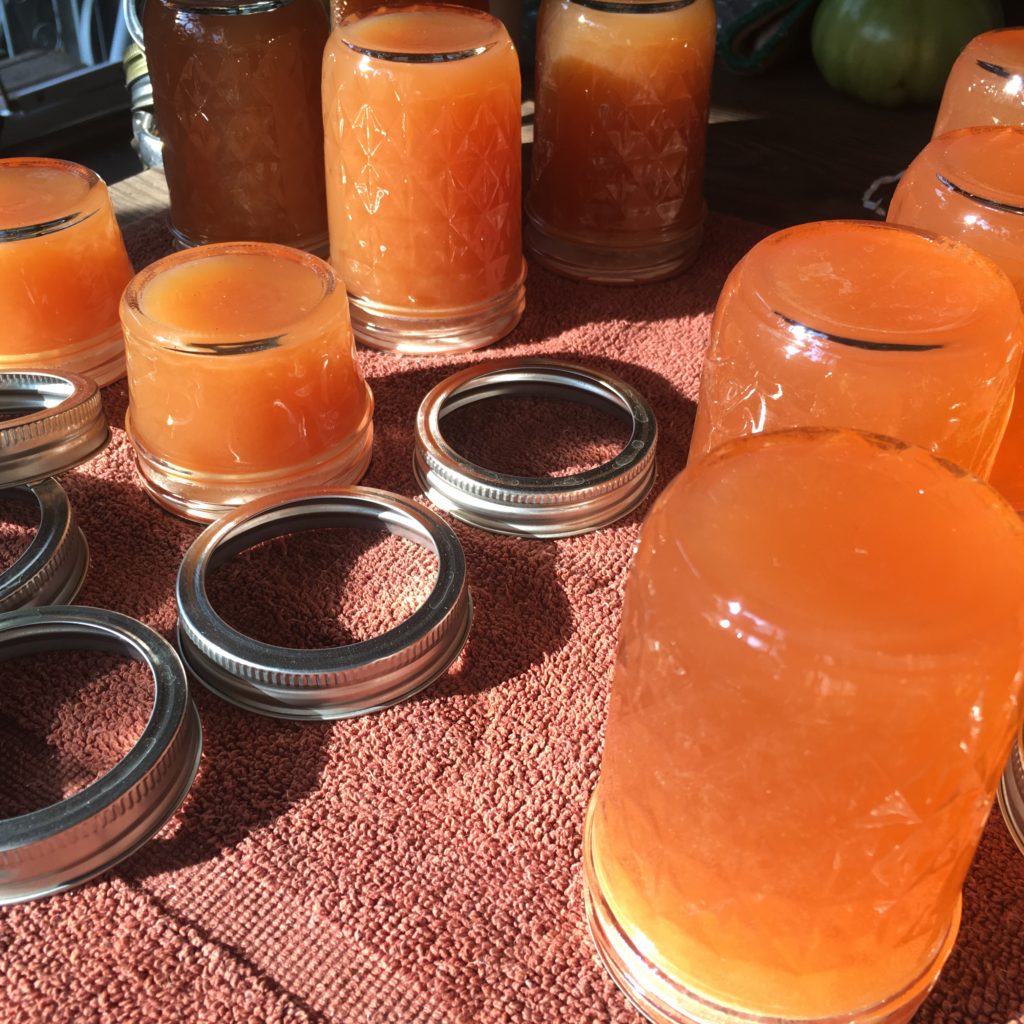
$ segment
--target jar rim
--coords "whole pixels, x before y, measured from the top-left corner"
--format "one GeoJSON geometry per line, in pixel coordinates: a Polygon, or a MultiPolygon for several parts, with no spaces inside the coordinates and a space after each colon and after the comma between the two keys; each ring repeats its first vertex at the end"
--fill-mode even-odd
{"type": "Polygon", "coordinates": [[[25,240],[54,234],[83,222],[93,216],[98,211],[97,188],[105,185],[100,177],[92,170],[75,162],[46,157],[12,157],[0,159],[0,175],[6,170],[15,170],[26,168],[55,171],[77,177],[84,181],[86,190],[80,199],[71,204],[56,204],[45,219],[22,224],[16,223],[6,227],[0,226],[0,244],[25,240]]]}
{"type": "Polygon", "coordinates": [[[219,355],[239,355],[279,347],[292,335],[314,330],[331,316],[332,299],[344,293],[336,273],[330,264],[309,252],[274,243],[256,242],[225,242],[192,247],[158,259],[136,274],[125,289],[120,305],[122,322],[165,346],[198,354],[219,355]],[[286,325],[263,334],[246,331],[209,340],[210,332],[166,322],[150,315],[143,309],[142,298],[147,287],[161,274],[204,259],[227,256],[251,256],[255,255],[290,261],[300,265],[315,274],[321,285],[321,295],[312,307],[289,321],[286,325]]]}
{"type": "MultiPolygon", "coordinates": [[[[1019,215],[1024,214],[1024,188],[1015,187],[1013,182],[988,180],[980,174],[977,168],[964,161],[984,143],[1018,145],[1024,163],[1024,128],[1014,125],[983,125],[965,127],[947,132],[933,139],[921,153],[920,159],[933,163],[934,174],[942,187],[980,205],[1002,212],[1019,215]]],[[[1004,166],[1001,159],[996,166],[1004,166]]]]}

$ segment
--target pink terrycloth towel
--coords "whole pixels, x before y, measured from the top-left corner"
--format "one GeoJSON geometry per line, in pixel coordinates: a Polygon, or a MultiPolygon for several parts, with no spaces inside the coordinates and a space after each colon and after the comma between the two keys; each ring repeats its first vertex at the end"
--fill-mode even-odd
{"type": "MultiPolygon", "coordinates": [[[[454,523],[466,551],[476,614],[470,641],[452,671],[416,698],[377,715],[333,724],[287,724],[244,713],[195,688],[206,739],[202,769],[189,799],[167,828],[142,851],[97,882],[45,901],[0,911],[0,1022],[384,1022],[454,1024],[513,1022],[639,1022],[599,963],[585,927],[580,871],[581,825],[596,780],[623,586],[644,508],[599,533],[552,542],[499,537],[454,523]]],[[[622,289],[573,284],[532,269],[526,317],[511,338],[487,351],[442,360],[359,353],[377,402],[375,453],[365,484],[417,496],[411,461],[413,416],[425,391],[458,367],[508,354],[562,356],[613,371],[650,398],[660,422],[658,489],[683,468],[711,311],[728,269],[765,232],[751,225],[715,217],[697,267],[668,284],[622,289]]],[[[362,531],[324,531],[265,544],[218,571],[211,586],[215,604],[229,620],[267,641],[322,646],[374,634],[407,615],[431,585],[431,557],[407,542],[362,531]]],[[[41,656],[4,666],[0,734],[5,775],[0,814],[25,812],[81,787],[123,754],[145,721],[150,690],[144,671],[115,657],[87,653],[41,656]]],[[[92,549],[92,568],[79,600],[134,615],[170,638],[175,628],[174,580],[180,557],[199,529],[158,510],[140,489],[124,432],[125,387],[118,383],[105,395],[115,441],[99,458],[62,478],[92,549]]],[[[966,887],[964,921],[956,951],[917,1022],[1000,1024],[1024,1020],[1024,862],[994,814],[966,887]]],[[[520,472],[586,464],[611,449],[622,430],[595,412],[565,412],[540,401],[520,406],[518,422],[470,409],[452,427],[477,458],[520,472]]],[[[31,530],[33,516],[1,498],[0,566],[10,561],[31,530]]],[[[163,253],[169,244],[163,226],[151,220],[128,234],[138,266],[163,253]]]]}

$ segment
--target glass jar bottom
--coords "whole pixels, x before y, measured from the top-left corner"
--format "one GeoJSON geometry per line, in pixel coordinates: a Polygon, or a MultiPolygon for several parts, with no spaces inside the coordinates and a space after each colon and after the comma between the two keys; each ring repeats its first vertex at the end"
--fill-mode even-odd
{"type": "Polygon", "coordinates": [[[0,354],[0,372],[27,370],[52,371],[67,371],[88,377],[101,387],[123,378],[126,373],[124,338],[120,323],[116,323],[106,331],[89,340],[75,344],[71,352],[68,348],[29,353],[0,354]]]}
{"type": "Polygon", "coordinates": [[[135,450],[137,466],[143,486],[157,504],[178,516],[198,522],[211,522],[232,509],[261,497],[299,486],[345,485],[358,483],[368,468],[372,453],[373,432],[372,421],[373,403],[367,390],[366,412],[362,421],[343,443],[320,457],[295,466],[254,474],[206,474],[176,466],[162,459],[142,445],[133,429],[130,408],[126,417],[125,428],[135,450]]]}
{"type": "Polygon", "coordinates": [[[484,304],[466,308],[426,312],[414,315],[407,310],[378,304],[357,295],[349,294],[352,325],[356,340],[367,347],[400,353],[424,355],[441,354],[478,349],[496,342],[510,333],[519,323],[525,308],[525,263],[523,273],[513,286],[484,304]]]}
{"type": "Polygon", "coordinates": [[[227,238],[201,238],[193,237],[180,230],[171,222],[169,226],[175,250],[179,251],[203,245],[214,244],[226,241],[255,241],[286,245],[286,246],[308,252],[326,260],[329,256],[329,238],[326,230],[304,238],[289,240],[281,240],[262,238],[245,239],[227,238]]]}
{"type": "MultiPolygon", "coordinates": [[[[785,1019],[718,1004],[688,988],[677,979],[669,976],[640,952],[618,921],[601,892],[593,860],[592,831],[597,794],[591,798],[584,828],[582,860],[587,921],[600,958],[615,982],[636,1008],[653,1024],[787,1024],[785,1019]]],[[[908,1024],[933,987],[944,964],[953,949],[960,926],[962,903],[959,898],[949,928],[933,961],[918,979],[882,1003],[834,1017],[812,1019],[800,1018],[800,1024],[908,1024]]]]}
{"type": "Polygon", "coordinates": [[[654,282],[671,278],[688,269],[696,261],[703,235],[704,213],[696,225],[673,240],[632,247],[617,247],[570,239],[552,232],[528,211],[523,239],[528,252],[544,268],[563,277],[596,283],[625,285],[654,282]]]}

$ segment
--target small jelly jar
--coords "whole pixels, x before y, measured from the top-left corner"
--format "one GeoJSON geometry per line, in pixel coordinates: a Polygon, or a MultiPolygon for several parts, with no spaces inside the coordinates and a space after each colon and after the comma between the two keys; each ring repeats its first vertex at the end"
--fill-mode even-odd
{"type": "Polygon", "coordinates": [[[284,244],[326,255],[327,234],[320,85],[321,56],[328,33],[328,17],[322,0],[260,0],[256,2],[148,0],[143,10],[143,25],[156,121],[163,143],[163,161],[169,191],[171,228],[179,246],[242,240],[284,244]]]}
{"type": "Polygon", "coordinates": [[[125,375],[124,346],[117,310],[121,295],[133,272],[104,182],[95,173],[80,165],[52,159],[11,157],[0,162],[0,369],[61,369],[83,374],[103,385],[125,375]]]}
{"type": "MultiPolygon", "coordinates": [[[[939,233],[965,243],[992,259],[1005,271],[1024,303],[1024,128],[1013,126],[987,126],[962,129],[937,137],[918,155],[904,174],[889,207],[887,220],[939,233]]],[[[1016,401],[989,480],[1020,511],[1024,511],[1024,401],[1016,401]]],[[[1017,394],[1023,396],[1022,381],[1018,377],[1017,394]]]]}
{"type": "Polygon", "coordinates": [[[712,0],[653,2],[646,0],[543,0],[538,27],[532,184],[527,197],[526,241],[529,252],[546,268],[569,277],[612,283],[655,281],[683,271],[697,256],[705,213],[703,182],[710,85],[715,43],[715,10],[712,0]]]}
{"type": "Polygon", "coordinates": [[[804,224],[773,234],[756,245],[730,273],[717,305],[702,375],[698,408],[689,458],[694,463],[723,442],[742,435],[805,426],[851,427],[901,438],[931,450],[983,478],[989,474],[1009,417],[1024,338],[1020,305],[1010,280],[992,261],[963,244],[904,227],[866,222],[833,221],[804,224]]]}
{"type": "Polygon", "coordinates": [[[356,339],[375,348],[430,354],[485,346],[510,333],[524,310],[524,267],[521,238],[521,111],[519,66],[515,50],[503,24],[486,13],[452,5],[416,4],[351,15],[333,32],[324,55],[323,101],[332,263],[348,288],[356,339]]]}
{"type": "Polygon", "coordinates": [[[999,124],[1024,125],[1024,26],[986,32],[971,40],[954,63],[947,80],[934,130],[935,136],[963,127],[999,124]]]}
{"type": "Polygon", "coordinates": [[[135,449],[143,483],[158,503],[184,517],[207,522],[233,506],[291,486],[358,482],[369,463],[372,444],[372,397],[357,365],[344,291],[328,263],[298,250],[261,243],[230,243],[193,248],[157,261],[136,276],[126,290],[121,308],[128,358],[129,408],[125,425],[135,449]]]}
{"type": "Polygon", "coordinates": [[[906,1024],[927,994],[954,944],[961,915],[961,886],[981,835],[1017,727],[1024,666],[1024,525],[993,489],[919,448],[855,431],[797,430],[736,440],[677,477],[656,502],[642,529],[626,588],[600,777],[586,824],[583,855],[588,915],[596,944],[612,976],[651,1020],[663,1024],[841,1024],[906,1024]]]}

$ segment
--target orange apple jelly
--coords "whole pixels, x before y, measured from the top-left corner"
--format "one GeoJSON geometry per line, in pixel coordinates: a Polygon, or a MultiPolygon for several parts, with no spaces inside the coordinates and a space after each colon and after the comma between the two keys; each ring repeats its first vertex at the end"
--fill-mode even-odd
{"type": "Polygon", "coordinates": [[[696,258],[704,218],[703,181],[710,83],[715,41],[715,10],[712,0],[677,0],[673,2],[582,0],[544,0],[538,27],[535,134],[532,183],[527,199],[527,244],[534,256],[550,269],[571,277],[619,283],[659,279],[680,272],[696,258]]]}
{"type": "Polygon", "coordinates": [[[994,263],[965,245],[904,227],[876,223],[835,221],[804,224],[773,234],[754,247],[729,275],[717,306],[704,368],[689,460],[696,461],[725,441],[742,435],[803,426],[850,427],[882,433],[921,445],[983,477],[988,476],[1009,417],[1022,346],[1021,310],[1011,282],[994,263]]]}
{"type": "Polygon", "coordinates": [[[117,312],[120,296],[133,273],[105,185],[92,171],[76,164],[41,158],[0,159],[0,369],[64,369],[90,376],[102,386],[124,375],[124,346],[117,312]]]}
{"type": "MultiPolygon", "coordinates": [[[[962,241],[999,264],[1010,279],[1024,304],[1024,128],[1013,126],[988,126],[962,129],[936,138],[917,156],[903,176],[890,205],[887,220],[931,231],[962,241]]],[[[1024,509],[1024,382],[1018,377],[1014,407],[989,480],[1018,510],[1024,509]]]]}
{"type": "Polygon", "coordinates": [[[1024,671],[1024,525],[993,489],[921,449],[854,431],[799,430],[747,438],[726,445],[668,485],[644,525],[627,585],[600,779],[589,814],[584,855],[591,921],[598,948],[616,978],[654,1022],[906,1022],[924,998],[956,939],[962,887],[1019,721],[1019,693],[1024,671]]]}
{"type": "Polygon", "coordinates": [[[997,124],[1024,125],[1024,26],[986,32],[972,39],[958,57],[947,79],[934,131],[937,136],[958,128],[997,124]]]}
{"type": "Polygon", "coordinates": [[[312,255],[270,244],[229,243],[192,249],[158,261],[136,276],[126,292],[121,308],[127,347],[130,402],[127,423],[144,483],[160,504],[190,519],[209,520],[236,504],[297,484],[356,483],[368,465],[372,441],[372,398],[356,363],[344,291],[328,265],[312,255]]]}
{"type": "MultiPolygon", "coordinates": [[[[382,6],[398,6],[400,0],[331,0],[331,21],[332,27],[336,26],[348,15],[372,10],[382,6]]],[[[447,0],[455,5],[467,7],[487,12],[489,8],[488,0],[447,0]]]]}
{"type": "Polygon", "coordinates": [[[361,342],[381,348],[427,353],[481,347],[509,333],[521,317],[524,303],[520,200],[521,190],[520,79],[516,52],[503,25],[490,15],[457,6],[418,4],[350,16],[333,32],[324,57],[323,101],[332,264],[348,286],[355,334],[361,342]]]}

